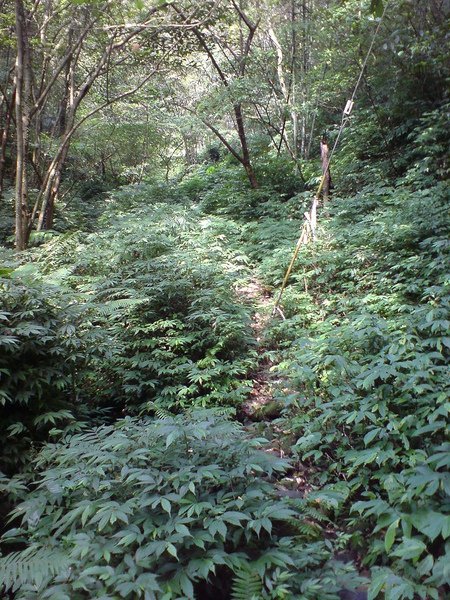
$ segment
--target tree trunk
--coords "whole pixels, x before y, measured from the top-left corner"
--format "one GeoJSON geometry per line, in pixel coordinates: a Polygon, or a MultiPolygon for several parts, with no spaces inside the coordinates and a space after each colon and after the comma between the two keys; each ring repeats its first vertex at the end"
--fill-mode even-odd
{"type": "Polygon", "coordinates": [[[291,42],[292,46],[291,51],[291,100],[292,140],[293,156],[295,164],[295,172],[297,175],[301,175],[299,167],[298,156],[298,121],[297,98],[297,36],[296,25],[297,21],[296,4],[295,0],[292,0],[291,5],[291,17],[292,37],[291,42]]]}
{"type": "Polygon", "coordinates": [[[252,166],[251,163],[243,164],[248,178],[251,186],[254,190],[255,189],[259,188],[259,184],[252,166]]]}
{"type": "Polygon", "coordinates": [[[2,197],[4,186],[4,181],[6,169],[6,153],[8,141],[9,132],[12,116],[15,106],[15,94],[16,96],[15,85],[12,91],[11,98],[6,114],[5,119],[5,123],[1,133],[0,165],[0,198],[2,197]]]}
{"type": "MultiPolygon", "coordinates": [[[[257,189],[259,185],[251,163],[244,123],[244,120],[241,103],[234,104],[233,109],[237,131],[242,151],[241,155],[235,151],[227,141],[213,125],[203,120],[203,121],[215,134],[239,162],[243,165],[252,188],[257,189]]],[[[239,25],[241,34],[240,39],[240,58],[238,71],[240,76],[244,78],[247,61],[250,54],[253,39],[258,23],[253,24],[244,13],[241,5],[233,1],[232,3],[239,16],[239,25]],[[249,31],[248,35],[245,41],[242,32],[242,22],[244,22],[249,31]]],[[[202,32],[196,26],[193,31],[202,47],[206,53],[213,67],[217,73],[224,87],[228,89],[229,85],[228,78],[217,61],[213,53],[208,45],[202,32]]],[[[180,8],[173,4],[174,9],[186,22],[187,18],[180,8]]]]}
{"type": "Polygon", "coordinates": [[[45,187],[42,196],[42,200],[37,227],[37,231],[47,230],[53,228],[54,207],[59,191],[61,182],[62,172],[69,149],[71,137],[67,133],[55,158],[49,168],[45,178],[45,187]]]}
{"type": "Polygon", "coordinates": [[[304,159],[306,155],[306,140],[307,120],[308,116],[306,112],[306,108],[308,96],[307,84],[308,62],[309,61],[308,52],[310,44],[310,40],[308,38],[308,29],[309,21],[307,0],[303,0],[301,5],[302,13],[302,46],[301,69],[301,94],[302,106],[301,129],[301,155],[304,159]]]}
{"type": "Polygon", "coordinates": [[[244,122],[241,105],[237,103],[234,107],[237,129],[242,151],[242,162],[252,188],[255,189],[259,187],[258,182],[251,163],[244,124],[244,122]]]}
{"type": "Polygon", "coordinates": [[[323,200],[324,204],[329,201],[330,190],[331,182],[331,175],[329,163],[329,151],[328,140],[324,137],[323,137],[320,144],[322,165],[323,183],[322,190],[323,200]]]}
{"type": "Polygon", "coordinates": [[[53,228],[54,218],[54,212],[55,204],[59,191],[61,181],[62,169],[64,161],[61,161],[60,165],[59,165],[54,177],[53,182],[50,188],[48,198],[43,214],[42,226],[39,230],[48,230],[53,228]]]}
{"type": "MultiPolygon", "coordinates": [[[[72,63],[70,59],[68,62],[69,67],[66,73],[66,88],[61,107],[64,108],[64,131],[59,132],[62,137],[59,148],[45,175],[41,199],[42,197],[37,227],[37,231],[52,229],[54,217],[54,208],[58,195],[61,183],[62,173],[69,149],[72,136],[74,132],[75,117],[78,107],[82,100],[82,96],[75,98],[74,79],[72,72],[72,63]],[[70,103],[69,107],[67,104],[67,99],[70,103]]],[[[86,89],[85,94],[89,91],[90,85],[86,89]]]]}
{"type": "MultiPolygon", "coordinates": [[[[56,129],[56,133],[58,136],[62,136],[66,130],[67,114],[71,101],[71,96],[73,81],[71,81],[72,73],[72,55],[68,60],[65,69],[65,82],[63,94],[61,101],[57,122],[55,125],[56,129]]],[[[69,47],[72,45],[73,33],[72,27],[70,28],[68,33],[69,47]]]]}
{"type": "Polygon", "coordinates": [[[29,57],[25,13],[23,0],[15,0],[15,22],[17,42],[16,70],[15,77],[16,92],[15,101],[16,125],[16,144],[17,148],[15,200],[16,212],[15,235],[15,245],[18,250],[23,250],[27,247],[28,235],[28,187],[26,167],[26,162],[28,142],[29,114],[30,107],[29,102],[30,86],[29,57]]]}
{"type": "Polygon", "coordinates": [[[198,160],[197,148],[198,140],[197,136],[191,131],[182,133],[184,146],[184,155],[185,165],[190,166],[196,164],[198,160]]]}

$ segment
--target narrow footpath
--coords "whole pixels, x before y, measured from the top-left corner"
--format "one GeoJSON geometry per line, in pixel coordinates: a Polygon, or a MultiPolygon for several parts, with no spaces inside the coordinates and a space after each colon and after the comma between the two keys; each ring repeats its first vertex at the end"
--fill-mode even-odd
{"type": "MultiPolygon", "coordinates": [[[[280,396],[289,393],[289,382],[279,376],[276,371],[277,360],[275,352],[271,349],[266,336],[266,331],[272,316],[274,300],[271,292],[258,278],[254,277],[236,289],[238,295],[244,303],[253,307],[252,320],[252,328],[256,344],[256,350],[258,357],[256,368],[250,375],[253,385],[247,400],[243,405],[241,409],[240,419],[249,431],[257,431],[257,436],[262,434],[270,441],[266,451],[275,453],[284,458],[289,451],[291,439],[288,444],[286,436],[275,419],[280,417],[284,406],[280,396]]],[[[276,485],[280,496],[288,496],[294,498],[303,498],[312,487],[308,482],[308,471],[304,465],[297,461],[293,465],[293,470],[276,485]]]]}
{"type": "MultiPolygon", "coordinates": [[[[253,385],[247,400],[243,405],[240,417],[249,432],[259,428],[259,434],[263,433],[270,442],[265,451],[275,453],[283,458],[290,449],[286,446],[285,434],[277,423],[272,421],[281,415],[283,405],[280,399],[280,391],[289,393],[289,382],[280,378],[276,372],[277,359],[274,352],[269,345],[265,334],[272,316],[274,301],[271,291],[256,277],[252,277],[248,282],[236,288],[236,293],[242,302],[253,307],[252,320],[251,325],[256,343],[258,359],[256,368],[250,375],[253,385]]],[[[278,496],[296,499],[303,499],[314,489],[310,482],[313,472],[299,461],[294,461],[292,470],[276,484],[278,496]]],[[[343,589],[339,592],[340,600],[368,600],[368,585],[363,585],[355,590],[343,589]]],[[[335,560],[345,562],[353,562],[358,565],[361,575],[368,577],[368,571],[361,566],[360,559],[356,552],[350,550],[336,553],[335,560]]],[[[333,537],[335,532],[331,529],[324,530],[324,534],[333,537]]]]}
{"type": "Polygon", "coordinates": [[[245,285],[237,289],[238,296],[246,303],[254,307],[251,325],[256,343],[256,348],[258,356],[258,363],[256,369],[250,374],[253,384],[249,397],[242,407],[243,413],[251,420],[263,420],[268,417],[267,413],[274,402],[274,386],[279,382],[270,371],[274,364],[265,344],[264,333],[270,318],[273,301],[270,291],[257,279],[253,278],[245,285]]]}

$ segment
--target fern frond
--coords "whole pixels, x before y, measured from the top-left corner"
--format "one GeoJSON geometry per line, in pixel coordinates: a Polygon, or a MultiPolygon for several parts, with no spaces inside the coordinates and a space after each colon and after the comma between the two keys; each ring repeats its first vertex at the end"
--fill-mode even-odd
{"type": "Polygon", "coordinates": [[[97,311],[103,316],[110,316],[114,314],[114,313],[123,309],[129,309],[148,301],[144,298],[139,299],[133,298],[126,298],[124,299],[111,300],[101,304],[97,304],[97,311]]]}
{"type": "Polygon", "coordinates": [[[311,522],[302,522],[295,519],[290,519],[289,522],[292,527],[301,535],[308,539],[317,539],[320,535],[322,531],[322,528],[319,524],[311,522]]]}
{"type": "Polygon", "coordinates": [[[263,597],[264,584],[260,577],[255,573],[249,571],[243,570],[235,574],[232,586],[232,594],[231,596],[232,600],[261,600],[263,597]]]}
{"type": "Polygon", "coordinates": [[[25,550],[11,553],[4,557],[0,558],[0,582],[4,587],[5,591],[10,590],[14,591],[24,585],[29,584],[40,586],[45,579],[60,573],[69,567],[70,561],[68,557],[63,553],[43,548],[38,549],[30,547],[25,550]]]}
{"type": "Polygon", "coordinates": [[[317,521],[322,522],[328,522],[331,520],[322,511],[315,508],[311,506],[306,506],[304,510],[305,514],[311,518],[317,521]]]}
{"type": "Polygon", "coordinates": [[[146,410],[150,410],[155,412],[155,416],[160,420],[170,419],[174,417],[176,415],[169,410],[162,407],[158,405],[154,402],[149,402],[147,403],[146,404],[146,410]]]}

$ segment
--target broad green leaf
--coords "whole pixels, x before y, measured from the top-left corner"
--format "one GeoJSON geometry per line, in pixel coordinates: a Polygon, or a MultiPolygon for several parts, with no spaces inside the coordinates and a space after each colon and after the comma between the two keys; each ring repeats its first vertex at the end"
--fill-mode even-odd
{"type": "Polygon", "coordinates": [[[398,519],[391,523],[391,524],[386,531],[384,543],[386,552],[390,553],[389,552],[394,542],[397,530],[399,523],[399,519],[398,519]]]}
{"type": "Polygon", "coordinates": [[[426,546],[423,542],[416,538],[403,538],[402,542],[395,550],[392,554],[406,560],[407,559],[416,559],[426,550],[426,546]]]}
{"type": "Polygon", "coordinates": [[[168,543],[166,546],[166,549],[168,553],[178,560],[177,551],[175,547],[172,543],[168,543]]]}
{"type": "Polygon", "coordinates": [[[448,534],[448,527],[449,517],[431,510],[422,510],[411,514],[409,518],[415,528],[426,536],[433,542],[438,536],[444,532],[448,534]]]}

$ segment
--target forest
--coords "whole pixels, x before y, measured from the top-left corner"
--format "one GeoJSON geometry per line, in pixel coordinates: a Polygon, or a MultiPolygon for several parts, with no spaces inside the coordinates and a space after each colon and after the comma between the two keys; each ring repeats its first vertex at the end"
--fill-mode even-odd
{"type": "Polygon", "coordinates": [[[444,600],[450,597],[450,366],[449,39],[450,1],[442,0],[0,0],[0,597],[9,600],[444,600]]]}

